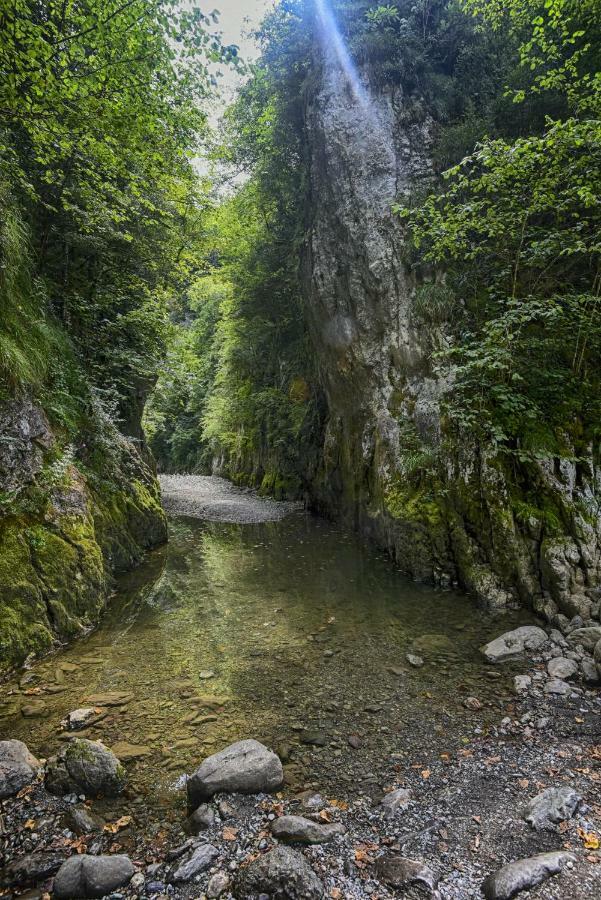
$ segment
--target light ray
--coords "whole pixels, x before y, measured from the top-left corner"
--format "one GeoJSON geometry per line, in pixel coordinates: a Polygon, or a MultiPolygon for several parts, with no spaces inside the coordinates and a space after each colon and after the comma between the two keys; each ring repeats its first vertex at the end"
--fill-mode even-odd
{"type": "Polygon", "coordinates": [[[328,0],[315,0],[316,9],[319,23],[322,33],[322,38],[325,47],[331,49],[346,77],[355,100],[363,107],[370,108],[370,99],[367,91],[361,80],[357,69],[351,57],[328,0]]]}

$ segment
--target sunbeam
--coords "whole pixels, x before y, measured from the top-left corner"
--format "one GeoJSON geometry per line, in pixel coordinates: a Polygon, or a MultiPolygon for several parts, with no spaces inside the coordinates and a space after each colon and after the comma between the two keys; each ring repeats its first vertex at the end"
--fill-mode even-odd
{"type": "Polygon", "coordinates": [[[315,0],[317,15],[322,34],[322,39],[325,47],[332,50],[347,79],[355,100],[366,109],[370,108],[370,99],[367,91],[359,76],[356,66],[353,62],[330,5],[329,0],[315,0]]]}

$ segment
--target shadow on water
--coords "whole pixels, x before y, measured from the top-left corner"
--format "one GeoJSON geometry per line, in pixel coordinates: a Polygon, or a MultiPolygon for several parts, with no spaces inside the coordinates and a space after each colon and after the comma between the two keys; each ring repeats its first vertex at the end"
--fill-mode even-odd
{"type": "Polygon", "coordinates": [[[134,792],[147,807],[172,803],[175,781],[208,754],[249,735],[278,748],[286,762],[290,788],[312,783],[331,793],[369,791],[392,756],[415,758],[430,734],[448,735],[449,741],[460,741],[464,730],[474,728],[474,713],[463,708],[462,699],[473,694],[485,704],[475,726],[484,729],[508,695],[507,675],[486,669],[478,650],[482,643],[519,621],[515,615],[495,621],[463,595],[409,582],[388,561],[347,533],[322,520],[298,512],[277,523],[238,525],[179,518],[172,520],[170,545],[150,555],[144,566],[122,578],[101,627],[61,653],[38,663],[24,681],[7,684],[0,699],[1,735],[23,739],[43,758],[56,750],[65,738],[60,721],[74,708],[95,705],[104,717],[84,735],[118,747],[127,758],[134,792]],[[408,651],[422,657],[425,665],[414,669],[406,659],[408,651]]]}

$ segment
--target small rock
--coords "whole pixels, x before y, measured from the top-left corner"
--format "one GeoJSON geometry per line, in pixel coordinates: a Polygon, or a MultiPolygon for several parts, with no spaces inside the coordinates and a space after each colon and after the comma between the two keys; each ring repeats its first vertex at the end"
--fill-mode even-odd
{"type": "Polygon", "coordinates": [[[219,855],[219,851],[212,845],[207,842],[198,846],[187,860],[180,864],[171,876],[171,881],[176,883],[189,881],[209,867],[219,855]]]}
{"type": "Polygon", "coordinates": [[[150,748],[144,745],[137,745],[122,741],[113,745],[111,750],[121,762],[129,762],[150,755],[152,752],[150,748]]]}
{"type": "Polygon", "coordinates": [[[271,826],[272,834],[278,839],[290,842],[297,842],[307,844],[316,844],[328,842],[337,836],[345,833],[344,827],[338,823],[330,824],[321,824],[300,816],[286,815],[275,820],[271,826]]]}
{"type": "Polygon", "coordinates": [[[474,697],[467,697],[463,702],[463,706],[467,709],[477,711],[482,709],[482,703],[478,698],[474,697]]]}
{"type": "Polygon", "coordinates": [[[48,759],[45,783],[47,790],[54,794],[83,793],[87,796],[96,796],[100,794],[107,796],[115,796],[122,791],[126,783],[125,773],[117,757],[99,741],[93,741],[78,738],[68,743],[56,756],[48,759]]]}
{"type": "Polygon", "coordinates": [[[25,744],[17,740],[0,741],[0,801],[17,793],[34,779],[40,767],[40,763],[29,751],[25,744]]]}
{"type": "Polygon", "coordinates": [[[217,872],[209,880],[207,888],[206,895],[209,900],[213,900],[220,897],[226,892],[229,885],[229,876],[224,872],[217,872]]]}
{"type": "Polygon", "coordinates": [[[572,817],[582,799],[580,795],[571,787],[564,785],[564,786],[548,788],[531,799],[523,811],[523,818],[536,830],[541,830],[551,828],[556,824],[572,817]]]}
{"type": "Polygon", "coordinates": [[[536,650],[548,640],[546,632],[538,626],[521,626],[498,637],[481,648],[481,652],[489,662],[497,663],[517,658],[532,650],[536,650]]]}
{"type": "Polygon", "coordinates": [[[532,678],[527,675],[515,675],[514,678],[514,689],[516,693],[522,693],[528,690],[532,683],[532,678]]]}
{"type": "Polygon", "coordinates": [[[186,819],[186,831],[191,834],[196,835],[201,831],[208,829],[213,825],[215,816],[213,810],[206,804],[202,804],[186,819]]]}
{"type": "Polygon", "coordinates": [[[230,792],[253,793],[263,791],[273,791],[280,787],[283,781],[283,771],[280,759],[265,746],[254,740],[245,740],[236,743],[213,755],[208,757],[187,781],[187,789],[189,805],[194,808],[201,802],[222,791],[230,792]]]}
{"type": "Polygon", "coordinates": [[[78,805],[71,808],[68,813],[68,824],[71,830],[79,836],[102,831],[104,823],[96,816],[90,812],[86,806],[82,805],[78,805]]]}
{"type": "Polygon", "coordinates": [[[21,706],[21,713],[24,718],[35,718],[44,717],[48,712],[46,703],[41,700],[34,700],[21,706]]]}
{"type": "Polygon", "coordinates": [[[234,895],[239,897],[260,896],[287,898],[285,900],[322,900],[326,894],[324,887],[304,856],[294,849],[284,846],[278,847],[255,860],[247,867],[239,871],[234,887],[234,895]]]}
{"type": "Polygon", "coordinates": [[[487,900],[509,900],[519,893],[537,886],[550,877],[562,871],[568,862],[575,861],[575,857],[570,853],[558,851],[540,854],[531,858],[523,859],[505,865],[495,873],[487,877],[482,886],[482,890],[487,900]]]}
{"type": "Polygon", "coordinates": [[[109,855],[92,856],[83,854],[71,857],[62,864],[54,880],[54,897],[64,900],[81,900],[81,898],[100,898],[127,884],[134,874],[134,866],[126,855],[107,856],[109,855]]]}
{"type": "Polygon", "coordinates": [[[325,746],[327,743],[327,737],[325,733],[320,731],[313,731],[305,729],[301,731],[300,738],[301,742],[308,745],[319,746],[325,746]]]}
{"type": "Polygon", "coordinates": [[[114,692],[106,692],[92,695],[87,698],[88,702],[94,706],[104,707],[125,706],[134,699],[134,693],[112,691],[114,692]]]}
{"type": "Polygon", "coordinates": [[[392,817],[397,812],[406,808],[412,797],[411,791],[404,788],[400,788],[387,794],[386,794],[381,803],[388,817],[392,817]]]}
{"type": "Polygon", "coordinates": [[[419,668],[424,665],[424,661],[422,657],[412,653],[408,653],[406,656],[407,661],[411,666],[415,668],[419,668]]]}
{"type": "Polygon", "coordinates": [[[84,708],[79,708],[69,713],[63,723],[63,726],[68,730],[80,730],[86,727],[87,724],[98,715],[96,709],[91,707],[82,707],[84,708]]]}
{"type": "Polygon", "coordinates": [[[218,809],[220,817],[224,820],[233,819],[237,819],[239,815],[237,808],[231,803],[224,799],[221,799],[218,804],[218,809]]]}
{"type": "Polygon", "coordinates": [[[588,684],[596,684],[599,682],[601,675],[601,647],[599,653],[600,665],[598,670],[594,660],[589,657],[586,657],[581,660],[580,664],[584,680],[588,684]]]}
{"type": "Polygon", "coordinates": [[[350,735],[347,740],[349,746],[354,749],[358,749],[362,746],[362,742],[360,737],[356,735],[350,735]]]}
{"type": "Polygon", "coordinates": [[[432,870],[423,863],[398,855],[383,855],[376,860],[376,872],[378,879],[388,885],[398,888],[408,887],[415,885],[425,889],[432,894],[439,880],[432,870]]]}
{"type": "Polygon", "coordinates": [[[544,694],[549,694],[566,697],[572,693],[572,689],[568,683],[557,678],[551,678],[545,683],[544,690],[544,694]]]}
{"type": "Polygon", "coordinates": [[[440,633],[427,633],[420,636],[414,640],[412,645],[414,650],[420,655],[444,654],[455,650],[455,643],[447,635],[440,633]]]}
{"type": "Polygon", "coordinates": [[[562,656],[558,656],[550,660],[547,665],[548,674],[553,678],[566,680],[574,676],[578,670],[578,665],[574,660],[568,659],[562,656]]]}

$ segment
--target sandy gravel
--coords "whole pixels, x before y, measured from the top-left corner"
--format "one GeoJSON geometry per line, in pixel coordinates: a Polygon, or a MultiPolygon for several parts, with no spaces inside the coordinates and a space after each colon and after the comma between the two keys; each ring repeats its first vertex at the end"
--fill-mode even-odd
{"type": "Polygon", "coordinates": [[[225,479],[214,476],[186,475],[161,475],[160,480],[165,510],[170,514],[230,523],[249,524],[278,521],[293,512],[303,508],[303,503],[278,501],[260,497],[255,491],[236,487],[225,479]]]}

